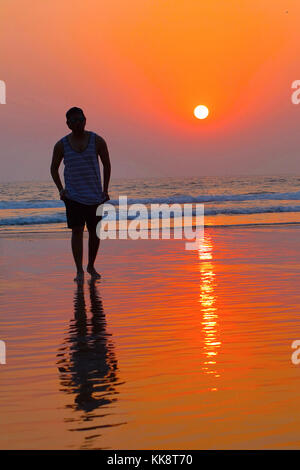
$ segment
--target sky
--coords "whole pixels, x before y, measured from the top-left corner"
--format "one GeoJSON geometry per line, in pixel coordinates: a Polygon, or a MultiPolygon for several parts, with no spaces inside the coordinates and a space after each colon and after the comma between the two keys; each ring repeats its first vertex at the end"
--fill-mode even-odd
{"type": "Polygon", "coordinates": [[[1,146],[0,181],[51,180],[49,168],[54,144],[69,132],[65,120],[65,113],[71,106],[79,106],[84,110],[87,120],[86,129],[94,131],[106,140],[112,164],[112,178],[125,178],[165,176],[247,175],[300,174],[300,104],[292,104],[292,83],[300,77],[300,0],[101,0],[1,0],[0,31],[0,79],[6,84],[6,104],[0,104],[1,146]],[[197,120],[193,113],[194,107],[203,104],[210,110],[207,120],[197,120]]]}

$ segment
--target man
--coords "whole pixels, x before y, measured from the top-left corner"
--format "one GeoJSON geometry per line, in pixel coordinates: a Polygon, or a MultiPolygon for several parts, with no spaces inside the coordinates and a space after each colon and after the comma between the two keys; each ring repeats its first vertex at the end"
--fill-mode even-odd
{"type": "Polygon", "coordinates": [[[100,242],[96,232],[96,227],[102,216],[96,216],[97,207],[109,199],[108,191],[111,169],[109,154],[105,140],[93,132],[85,130],[86,118],[81,108],[73,107],[66,112],[67,124],[72,132],[57,142],[54,147],[51,168],[51,175],[58,189],[61,200],[65,202],[68,228],[72,229],[71,247],[77,270],[77,274],[73,281],[83,282],[84,278],[83,262],[83,235],[85,223],[89,232],[88,249],[88,260],[87,271],[93,279],[100,278],[100,274],[96,271],[94,265],[100,242]],[[64,172],[65,189],[63,186],[59,174],[59,167],[63,159],[65,167],[64,172]],[[104,183],[102,188],[98,155],[100,157],[104,170],[104,183]]]}

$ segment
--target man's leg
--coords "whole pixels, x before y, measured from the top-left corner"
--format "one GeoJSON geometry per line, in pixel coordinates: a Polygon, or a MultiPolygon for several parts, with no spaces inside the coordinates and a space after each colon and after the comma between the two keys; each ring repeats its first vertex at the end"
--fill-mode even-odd
{"type": "Polygon", "coordinates": [[[72,251],[77,270],[77,274],[75,278],[74,277],[74,281],[83,281],[84,277],[84,273],[82,264],[83,258],[83,240],[84,224],[83,226],[79,226],[75,227],[72,228],[72,237],[71,241],[72,251]]]}
{"type": "Polygon", "coordinates": [[[100,243],[100,240],[97,235],[96,231],[96,227],[88,227],[89,236],[88,243],[88,260],[87,271],[92,277],[92,278],[96,279],[101,277],[100,275],[95,269],[94,265],[100,243]]]}

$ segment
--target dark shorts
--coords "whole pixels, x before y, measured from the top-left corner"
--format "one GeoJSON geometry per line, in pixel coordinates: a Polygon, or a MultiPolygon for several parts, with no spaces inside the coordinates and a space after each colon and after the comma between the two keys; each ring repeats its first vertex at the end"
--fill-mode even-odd
{"type": "Polygon", "coordinates": [[[97,224],[102,218],[102,216],[97,216],[96,211],[99,205],[100,204],[90,205],[86,205],[70,199],[66,198],[65,197],[64,201],[66,208],[67,224],[68,228],[72,229],[72,228],[86,225],[88,230],[96,229],[97,224]]]}

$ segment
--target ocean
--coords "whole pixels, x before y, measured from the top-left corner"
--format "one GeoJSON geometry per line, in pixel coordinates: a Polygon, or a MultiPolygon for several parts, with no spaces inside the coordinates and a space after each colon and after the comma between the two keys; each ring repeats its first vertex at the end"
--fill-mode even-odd
{"type": "MultiPolygon", "coordinates": [[[[300,223],[300,176],[282,175],[278,176],[262,176],[218,177],[212,176],[184,177],[180,178],[174,177],[127,179],[112,179],[109,187],[110,203],[115,206],[118,214],[118,208],[119,196],[127,196],[127,205],[139,203],[149,204],[204,203],[204,226],[230,226],[266,224],[300,223]]],[[[50,180],[42,182],[9,182],[0,184],[0,233],[47,232],[56,232],[67,231],[64,203],[59,199],[57,190],[53,182],[50,180]]]]}
{"type": "MultiPolygon", "coordinates": [[[[65,217],[64,206],[52,181],[2,184],[0,202],[0,264],[1,294],[0,339],[6,344],[6,362],[1,364],[0,403],[1,426],[0,449],[249,449],[299,449],[300,398],[300,365],[292,361],[294,342],[300,339],[300,306],[299,287],[300,265],[299,234],[300,176],[251,176],[245,177],[209,177],[112,180],[109,191],[112,203],[117,206],[120,195],[128,196],[128,203],[204,203],[205,213],[204,239],[197,249],[187,250],[183,239],[109,239],[101,244],[95,265],[102,278],[91,283],[87,272],[83,284],[74,282],[75,269],[65,217]]],[[[84,268],[88,257],[88,245],[84,242],[84,268]]]]}

